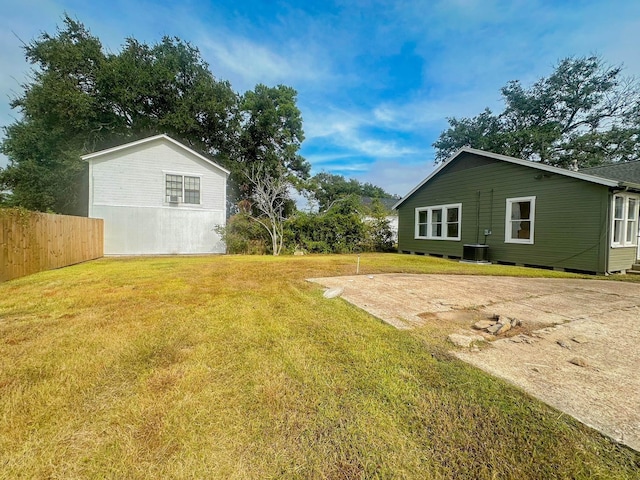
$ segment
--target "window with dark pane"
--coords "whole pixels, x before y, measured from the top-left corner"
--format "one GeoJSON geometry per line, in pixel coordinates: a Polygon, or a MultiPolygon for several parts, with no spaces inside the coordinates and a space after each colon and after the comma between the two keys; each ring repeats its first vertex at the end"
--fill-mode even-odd
{"type": "Polygon", "coordinates": [[[182,176],[178,175],[171,175],[167,174],[166,177],[166,202],[170,202],[175,201],[182,202],[182,176]]]}
{"type": "Polygon", "coordinates": [[[614,199],[614,243],[622,243],[622,235],[624,223],[624,198],[617,195],[614,199]]]}
{"type": "Polygon", "coordinates": [[[428,221],[427,219],[428,215],[428,211],[422,211],[420,212],[419,213],[419,236],[423,236],[426,237],[427,235],[427,226],[428,221]]]}
{"type": "Polygon", "coordinates": [[[195,204],[200,204],[200,177],[192,177],[184,176],[184,203],[195,204]]]}
{"type": "Polygon", "coordinates": [[[416,209],[416,215],[415,238],[420,239],[455,240],[460,240],[460,235],[461,213],[462,204],[452,204],[450,205],[440,205],[436,206],[420,207],[416,209]]]}
{"type": "Polygon", "coordinates": [[[459,210],[457,207],[447,208],[447,237],[452,238],[458,237],[459,233],[459,210]]]}
{"type": "Polygon", "coordinates": [[[442,209],[433,209],[432,212],[432,220],[431,224],[432,226],[431,237],[438,238],[442,237],[442,209]]]}
{"type": "Polygon", "coordinates": [[[625,243],[631,245],[635,244],[636,238],[638,234],[638,228],[637,224],[638,214],[638,201],[633,198],[628,198],[627,211],[627,225],[625,243]]]}

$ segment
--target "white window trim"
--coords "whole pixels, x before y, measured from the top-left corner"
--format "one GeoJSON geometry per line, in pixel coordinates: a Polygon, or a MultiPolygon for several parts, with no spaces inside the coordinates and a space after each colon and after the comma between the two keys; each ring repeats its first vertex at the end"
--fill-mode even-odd
{"type": "Polygon", "coordinates": [[[202,205],[203,179],[203,174],[188,173],[176,171],[163,170],[163,189],[164,193],[163,198],[164,198],[163,205],[172,205],[170,201],[169,203],[166,198],[166,185],[167,175],[171,175],[180,176],[183,178],[182,185],[182,193],[181,200],[177,205],[192,206],[197,206],[202,205]],[[199,178],[200,182],[200,188],[199,203],[188,203],[184,202],[185,194],[185,190],[184,177],[188,177],[199,178]]]}
{"type": "Polygon", "coordinates": [[[461,241],[462,215],[462,203],[457,203],[455,204],[437,205],[425,207],[415,208],[414,239],[431,240],[461,241]],[[458,208],[458,235],[455,237],[445,237],[447,229],[446,227],[447,209],[458,208]],[[443,236],[439,237],[432,235],[432,212],[439,209],[443,209],[443,228],[442,226],[443,236]],[[427,211],[427,235],[422,237],[419,233],[419,219],[420,213],[427,211]]]}
{"type": "Polygon", "coordinates": [[[505,243],[522,244],[534,244],[535,208],[536,196],[529,196],[525,197],[521,197],[507,198],[506,201],[505,228],[505,243]],[[520,202],[527,202],[527,201],[531,203],[530,218],[530,222],[531,226],[530,231],[530,239],[511,238],[511,224],[512,204],[520,202]]]}
{"type": "Polygon", "coordinates": [[[638,228],[638,211],[640,207],[640,196],[620,193],[613,195],[611,205],[611,247],[614,248],[637,247],[638,243],[638,231],[634,232],[631,242],[626,242],[626,234],[628,227],[629,218],[628,217],[628,211],[629,199],[636,199],[636,205],[635,220],[631,220],[636,222],[636,231],[638,228]],[[623,214],[622,223],[621,242],[615,242],[614,236],[615,230],[615,201],[616,197],[623,198],[623,214]]]}

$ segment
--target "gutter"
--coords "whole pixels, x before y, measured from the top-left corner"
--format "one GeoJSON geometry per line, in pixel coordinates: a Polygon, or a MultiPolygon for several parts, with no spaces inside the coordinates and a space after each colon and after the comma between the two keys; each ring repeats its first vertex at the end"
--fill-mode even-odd
{"type": "Polygon", "coordinates": [[[640,184],[629,182],[620,181],[618,184],[619,188],[623,191],[629,191],[640,192],[640,184]]]}
{"type": "Polygon", "coordinates": [[[605,276],[609,276],[611,273],[609,269],[609,264],[611,245],[611,240],[613,233],[611,230],[611,218],[610,218],[612,207],[613,193],[611,188],[607,196],[606,212],[605,217],[605,232],[606,232],[604,240],[605,244],[605,263],[604,268],[605,276]]]}

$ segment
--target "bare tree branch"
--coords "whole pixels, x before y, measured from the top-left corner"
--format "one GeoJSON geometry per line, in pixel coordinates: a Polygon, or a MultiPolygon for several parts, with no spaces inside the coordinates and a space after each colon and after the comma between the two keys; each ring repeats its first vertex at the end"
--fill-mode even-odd
{"type": "Polygon", "coordinates": [[[254,202],[254,206],[259,212],[258,216],[251,216],[251,218],[260,224],[268,231],[272,241],[273,255],[279,255],[282,249],[283,242],[285,211],[286,204],[289,199],[289,189],[291,185],[284,173],[273,175],[265,171],[265,168],[260,164],[251,168],[251,172],[246,174],[247,178],[254,185],[254,191],[252,197],[254,202]]]}

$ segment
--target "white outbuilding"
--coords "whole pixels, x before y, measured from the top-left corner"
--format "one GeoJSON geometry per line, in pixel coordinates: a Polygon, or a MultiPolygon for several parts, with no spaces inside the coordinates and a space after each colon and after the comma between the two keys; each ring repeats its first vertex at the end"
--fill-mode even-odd
{"type": "Polygon", "coordinates": [[[208,158],[166,135],[158,135],[82,156],[89,165],[89,218],[104,218],[104,255],[198,254],[225,253],[225,245],[215,228],[226,224],[226,185],[229,172],[208,158]]]}

